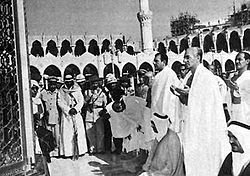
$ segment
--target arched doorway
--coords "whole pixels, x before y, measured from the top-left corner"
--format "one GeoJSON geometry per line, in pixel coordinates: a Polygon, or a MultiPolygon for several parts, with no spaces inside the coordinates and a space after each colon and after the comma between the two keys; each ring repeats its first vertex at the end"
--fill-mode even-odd
{"type": "Polygon", "coordinates": [[[174,71],[178,77],[179,73],[180,75],[180,68],[182,64],[180,63],[182,62],[176,61],[172,64],[171,69],[174,70],[174,71]]]}
{"type": "Polygon", "coordinates": [[[159,53],[163,53],[166,54],[166,48],[162,42],[161,41],[158,45],[158,51],[159,53]]]}
{"type": "Polygon", "coordinates": [[[84,42],[80,39],[78,40],[77,40],[75,44],[75,48],[74,52],[75,56],[80,56],[86,52],[86,47],[84,46],[84,42]]]}
{"type": "Polygon", "coordinates": [[[96,67],[92,64],[88,64],[88,66],[87,64],[83,70],[83,74],[85,77],[87,81],[91,76],[97,75],[95,76],[99,77],[98,71],[96,67]]]}
{"type": "Polygon", "coordinates": [[[64,40],[61,45],[60,54],[60,56],[64,56],[65,54],[69,52],[70,53],[72,53],[72,49],[69,41],[68,40],[64,40]]]}
{"type": "Polygon", "coordinates": [[[246,50],[250,51],[250,29],[246,29],[244,32],[243,42],[243,46],[244,50],[246,50]]]}
{"type": "Polygon", "coordinates": [[[60,72],[59,68],[54,65],[50,65],[44,70],[44,74],[49,76],[53,76],[60,77],[63,76],[61,74],[61,70],[60,72]]]}
{"type": "Polygon", "coordinates": [[[96,40],[92,39],[89,43],[89,45],[88,52],[94,55],[95,56],[99,55],[100,54],[99,47],[96,40]]]}
{"type": "Polygon", "coordinates": [[[211,63],[214,65],[215,69],[216,75],[221,76],[222,71],[222,67],[220,62],[216,59],[211,63]]]}
{"type": "Polygon", "coordinates": [[[222,50],[226,52],[228,52],[228,49],[226,37],[225,33],[219,33],[217,36],[216,44],[217,50],[217,52],[221,52],[222,50]]]}
{"type": "Polygon", "coordinates": [[[143,62],[140,66],[139,69],[144,69],[148,71],[153,71],[153,67],[148,63],[147,62],[143,62]]]}
{"type": "Polygon", "coordinates": [[[188,38],[184,37],[186,38],[183,38],[180,42],[180,48],[179,53],[181,53],[188,48],[189,48],[188,42],[188,38]]]}
{"type": "Polygon", "coordinates": [[[56,57],[58,56],[58,49],[56,45],[55,41],[51,40],[49,41],[48,41],[46,49],[46,54],[49,52],[50,53],[56,57]]]}
{"type": "Polygon", "coordinates": [[[80,70],[79,69],[76,65],[72,64],[68,65],[65,69],[64,73],[64,77],[69,74],[73,76],[74,77],[76,77],[76,75],[80,74],[80,70]]]}
{"type": "Polygon", "coordinates": [[[204,53],[208,52],[214,49],[214,45],[212,37],[212,34],[209,34],[205,36],[204,40],[204,44],[203,49],[204,47],[204,53]]]}
{"type": "Polygon", "coordinates": [[[123,68],[122,71],[122,76],[128,75],[135,76],[136,76],[136,67],[131,63],[126,63],[123,68]]]}
{"type": "Polygon", "coordinates": [[[115,42],[115,49],[121,51],[119,52],[123,52],[123,43],[121,39],[117,39],[115,42]]]}
{"type": "Polygon", "coordinates": [[[106,39],[102,42],[102,44],[101,53],[108,52],[109,52],[110,48],[109,50],[110,42],[110,41],[106,39]]]}
{"type": "Polygon", "coordinates": [[[203,66],[207,68],[208,70],[209,68],[209,63],[205,60],[203,60],[203,66]]]}
{"type": "Polygon", "coordinates": [[[113,64],[113,67],[111,62],[110,64],[109,62],[109,65],[108,63],[104,69],[104,78],[105,78],[107,74],[112,73],[114,74],[116,78],[119,78],[120,76],[120,71],[117,65],[113,64]]]}
{"type": "Polygon", "coordinates": [[[228,59],[225,64],[225,71],[228,72],[235,70],[235,65],[233,61],[229,59],[228,59]]]}
{"type": "Polygon", "coordinates": [[[44,51],[41,44],[38,40],[35,40],[32,44],[31,53],[33,56],[38,57],[43,57],[44,55],[44,51]]]}
{"type": "Polygon", "coordinates": [[[42,77],[39,70],[35,67],[31,65],[30,67],[31,79],[36,80],[37,82],[41,82],[40,81],[42,77]]]}
{"type": "Polygon", "coordinates": [[[234,31],[233,30],[230,34],[229,45],[230,45],[230,49],[231,53],[233,51],[240,52],[241,50],[241,40],[238,34],[238,32],[234,31]]]}
{"type": "Polygon", "coordinates": [[[199,37],[197,36],[192,39],[192,43],[191,46],[194,47],[200,47],[200,44],[199,37]]]}
{"type": "Polygon", "coordinates": [[[178,51],[176,43],[172,40],[169,42],[169,46],[168,50],[169,50],[177,54],[178,54],[178,51]]]}

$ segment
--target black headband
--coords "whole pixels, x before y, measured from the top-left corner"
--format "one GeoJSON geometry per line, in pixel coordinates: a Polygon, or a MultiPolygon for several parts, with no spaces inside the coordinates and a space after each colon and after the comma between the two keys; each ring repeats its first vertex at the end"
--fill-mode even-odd
{"type": "Polygon", "coordinates": [[[247,129],[250,130],[250,126],[240,122],[236,121],[230,121],[228,124],[228,126],[233,125],[238,125],[239,126],[247,129]]]}

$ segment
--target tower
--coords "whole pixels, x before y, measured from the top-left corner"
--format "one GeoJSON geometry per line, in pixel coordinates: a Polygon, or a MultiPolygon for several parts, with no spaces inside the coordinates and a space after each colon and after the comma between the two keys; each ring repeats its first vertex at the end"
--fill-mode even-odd
{"type": "Polygon", "coordinates": [[[153,50],[153,45],[152,28],[152,13],[149,9],[149,5],[148,0],[139,0],[139,10],[141,10],[137,13],[137,17],[140,23],[141,34],[141,38],[142,48],[143,52],[152,52],[153,50]]]}

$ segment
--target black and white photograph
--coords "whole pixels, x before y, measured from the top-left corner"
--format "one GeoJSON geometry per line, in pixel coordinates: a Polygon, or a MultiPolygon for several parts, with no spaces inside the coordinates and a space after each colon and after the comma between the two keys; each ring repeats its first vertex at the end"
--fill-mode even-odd
{"type": "Polygon", "coordinates": [[[250,176],[250,0],[0,0],[0,176],[250,176]]]}

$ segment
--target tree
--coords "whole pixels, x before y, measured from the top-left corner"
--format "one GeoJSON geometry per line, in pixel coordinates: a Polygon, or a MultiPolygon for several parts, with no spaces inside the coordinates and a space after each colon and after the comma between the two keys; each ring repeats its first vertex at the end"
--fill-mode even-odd
{"type": "Polygon", "coordinates": [[[197,15],[195,13],[194,15],[187,12],[183,13],[180,13],[175,19],[172,15],[170,22],[171,32],[172,36],[177,36],[181,35],[188,34],[194,29],[194,25],[200,22],[201,21],[197,19],[197,15]]]}

